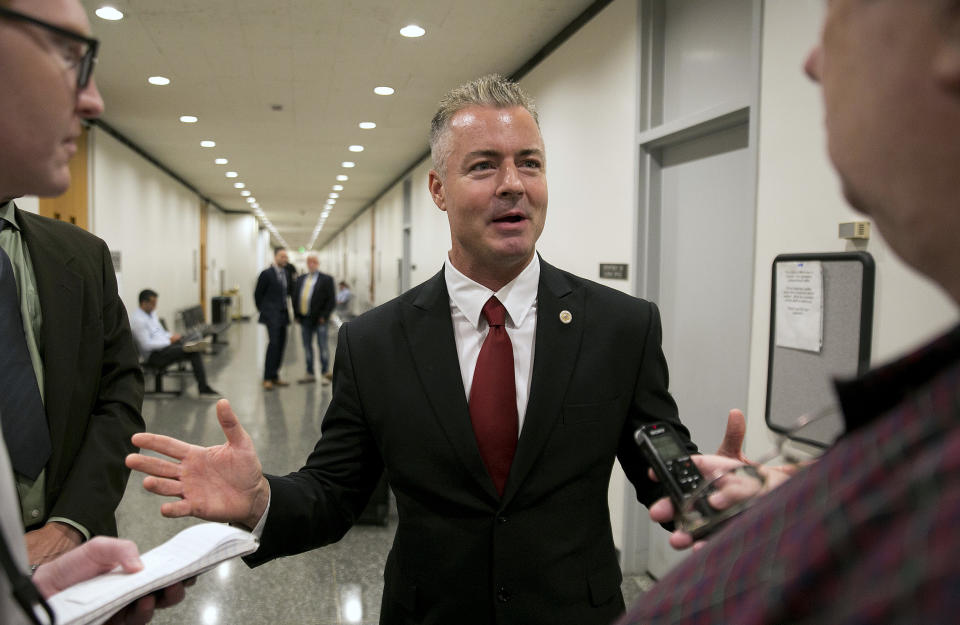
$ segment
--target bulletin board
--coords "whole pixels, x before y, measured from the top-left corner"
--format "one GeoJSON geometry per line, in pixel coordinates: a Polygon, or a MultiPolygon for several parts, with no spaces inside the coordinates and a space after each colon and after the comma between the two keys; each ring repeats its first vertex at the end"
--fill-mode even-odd
{"type": "MultiPolygon", "coordinates": [[[[832,380],[836,378],[850,378],[864,373],[870,365],[875,275],[873,256],[865,252],[836,253],[778,255],[773,262],[766,409],[765,420],[772,430],[787,434],[802,415],[815,413],[835,402],[832,380]],[[784,346],[794,341],[802,342],[804,347],[784,346]],[[819,347],[816,332],[816,321],[820,322],[819,347]],[[822,298],[816,298],[817,289],[822,287],[822,298]],[[816,318],[817,307],[822,314],[816,318]],[[782,327],[778,329],[778,315],[782,327]]],[[[824,448],[844,430],[842,417],[837,413],[816,422],[803,431],[802,442],[824,448]]]]}

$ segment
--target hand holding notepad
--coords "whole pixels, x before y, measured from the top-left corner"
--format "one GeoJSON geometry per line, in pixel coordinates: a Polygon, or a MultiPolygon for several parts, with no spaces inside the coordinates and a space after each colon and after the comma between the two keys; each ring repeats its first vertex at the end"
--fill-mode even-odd
{"type": "Polygon", "coordinates": [[[251,533],[226,525],[215,523],[203,523],[183,530],[165,543],[140,556],[145,568],[129,575],[116,570],[77,584],[49,598],[48,602],[54,610],[59,625],[81,625],[102,623],[119,610],[138,598],[199,574],[228,559],[252,553],[258,546],[257,540],[251,533]]]}

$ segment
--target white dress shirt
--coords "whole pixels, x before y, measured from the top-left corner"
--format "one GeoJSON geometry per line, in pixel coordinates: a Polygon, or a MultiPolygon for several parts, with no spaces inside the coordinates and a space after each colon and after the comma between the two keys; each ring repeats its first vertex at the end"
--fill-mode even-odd
{"type": "Polygon", "coordinates": [[[491,295],[496,295],[507,311],[505,326],[512,345],[514,358],[514,367],[519,425],[518,431],[522,430],[530,388],[537,315],[537,296],[540,272],[539,258],[535,253],[533,259],[518,276],[495,293],[461,273],[446,258],[444,275],[450,300],[450,306],[461,373],[467,400],[469,399],[475,367],[483,343],[490,328],[482,313],[482,308],[491,295]]]}
{"type": "Polygon", "coordinates": [[[132,312],[130,320],[133,335],[142,359],[146,360],[152,352],[168,347],[171,343],[171,335],[163,327],[159,320],[156,310],[151,313],[147,313],[139,307],[132,312]]]}

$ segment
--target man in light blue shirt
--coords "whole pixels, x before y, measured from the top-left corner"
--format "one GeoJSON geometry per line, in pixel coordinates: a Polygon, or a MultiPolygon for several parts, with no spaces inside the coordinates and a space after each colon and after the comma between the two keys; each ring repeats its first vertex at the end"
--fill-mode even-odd
{"type": "Polygon", "coordinates": [[[146,289],[139,293],[139,308],[131,313],[131,327],[142,361],[149,366],[160,368],[184,360],[189,360],[198,386],[198,391],[201,396],[220,396],[218,392],[208,385],[201,353],[188,343],[184,343],[182,335],[169,333],[160,322],[156,310],[158,294],[154,290],[146,289]]]}

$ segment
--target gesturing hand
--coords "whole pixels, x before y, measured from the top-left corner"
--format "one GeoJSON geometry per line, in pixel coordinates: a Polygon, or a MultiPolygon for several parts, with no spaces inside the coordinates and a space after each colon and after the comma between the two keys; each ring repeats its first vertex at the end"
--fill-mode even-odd
{"type": "MultiPolygon", "coordinates": [[[[740,499],[753,497],[768,492],[788,479],[795,471],[795,467],[769,467],[759,466],[747,459],[742,450],[742,445],[746,430],[745,418],[741,410],[734,409],[729,412],[727,424],[723,439],[715,455],[693,455],[692,460],[708,481],[722,473],[743,465],[753,465],[758,473],[763,476],[762,488],[738,488],[738,484],[731,480],[726,488],[720,489],[711,495],[709,501],[710,505],[719,510],[725,509],[738,503],[740,499]]],[[[649,507],[650,519],[661,524],[675,519],[677,511],[669,498],[661,498],[649,507]]],[[[704,541],[694,541],[693,537],[679,528],[670,535],[669,542],[674,549],[682,550],[691,547],[697,549],[705,545],[704,541]]],[[[657,479],[651,469],[650,474],[653,480],[657,479]]]]}
{"type": "Polygon", "coordinates": [[[239,423],[227,400],[223,399],[217,403],[217,417],[226,438],[226,444],[209,447],[200,447],[170,437],[148,433],[137,433],[132,438],[133,445],[169,456],[173,461],[137,453],[127,456],[126,465],[130,468],[147,474],[143,481],[145,490],[159,495],[177,497],[178,501],[163,503],[161,513],[167,517],[192,516],[210,521],[237,522],[253,529],[265,511],[269,497],[269,486],[264,476],[250,437],[239,423]]]}

